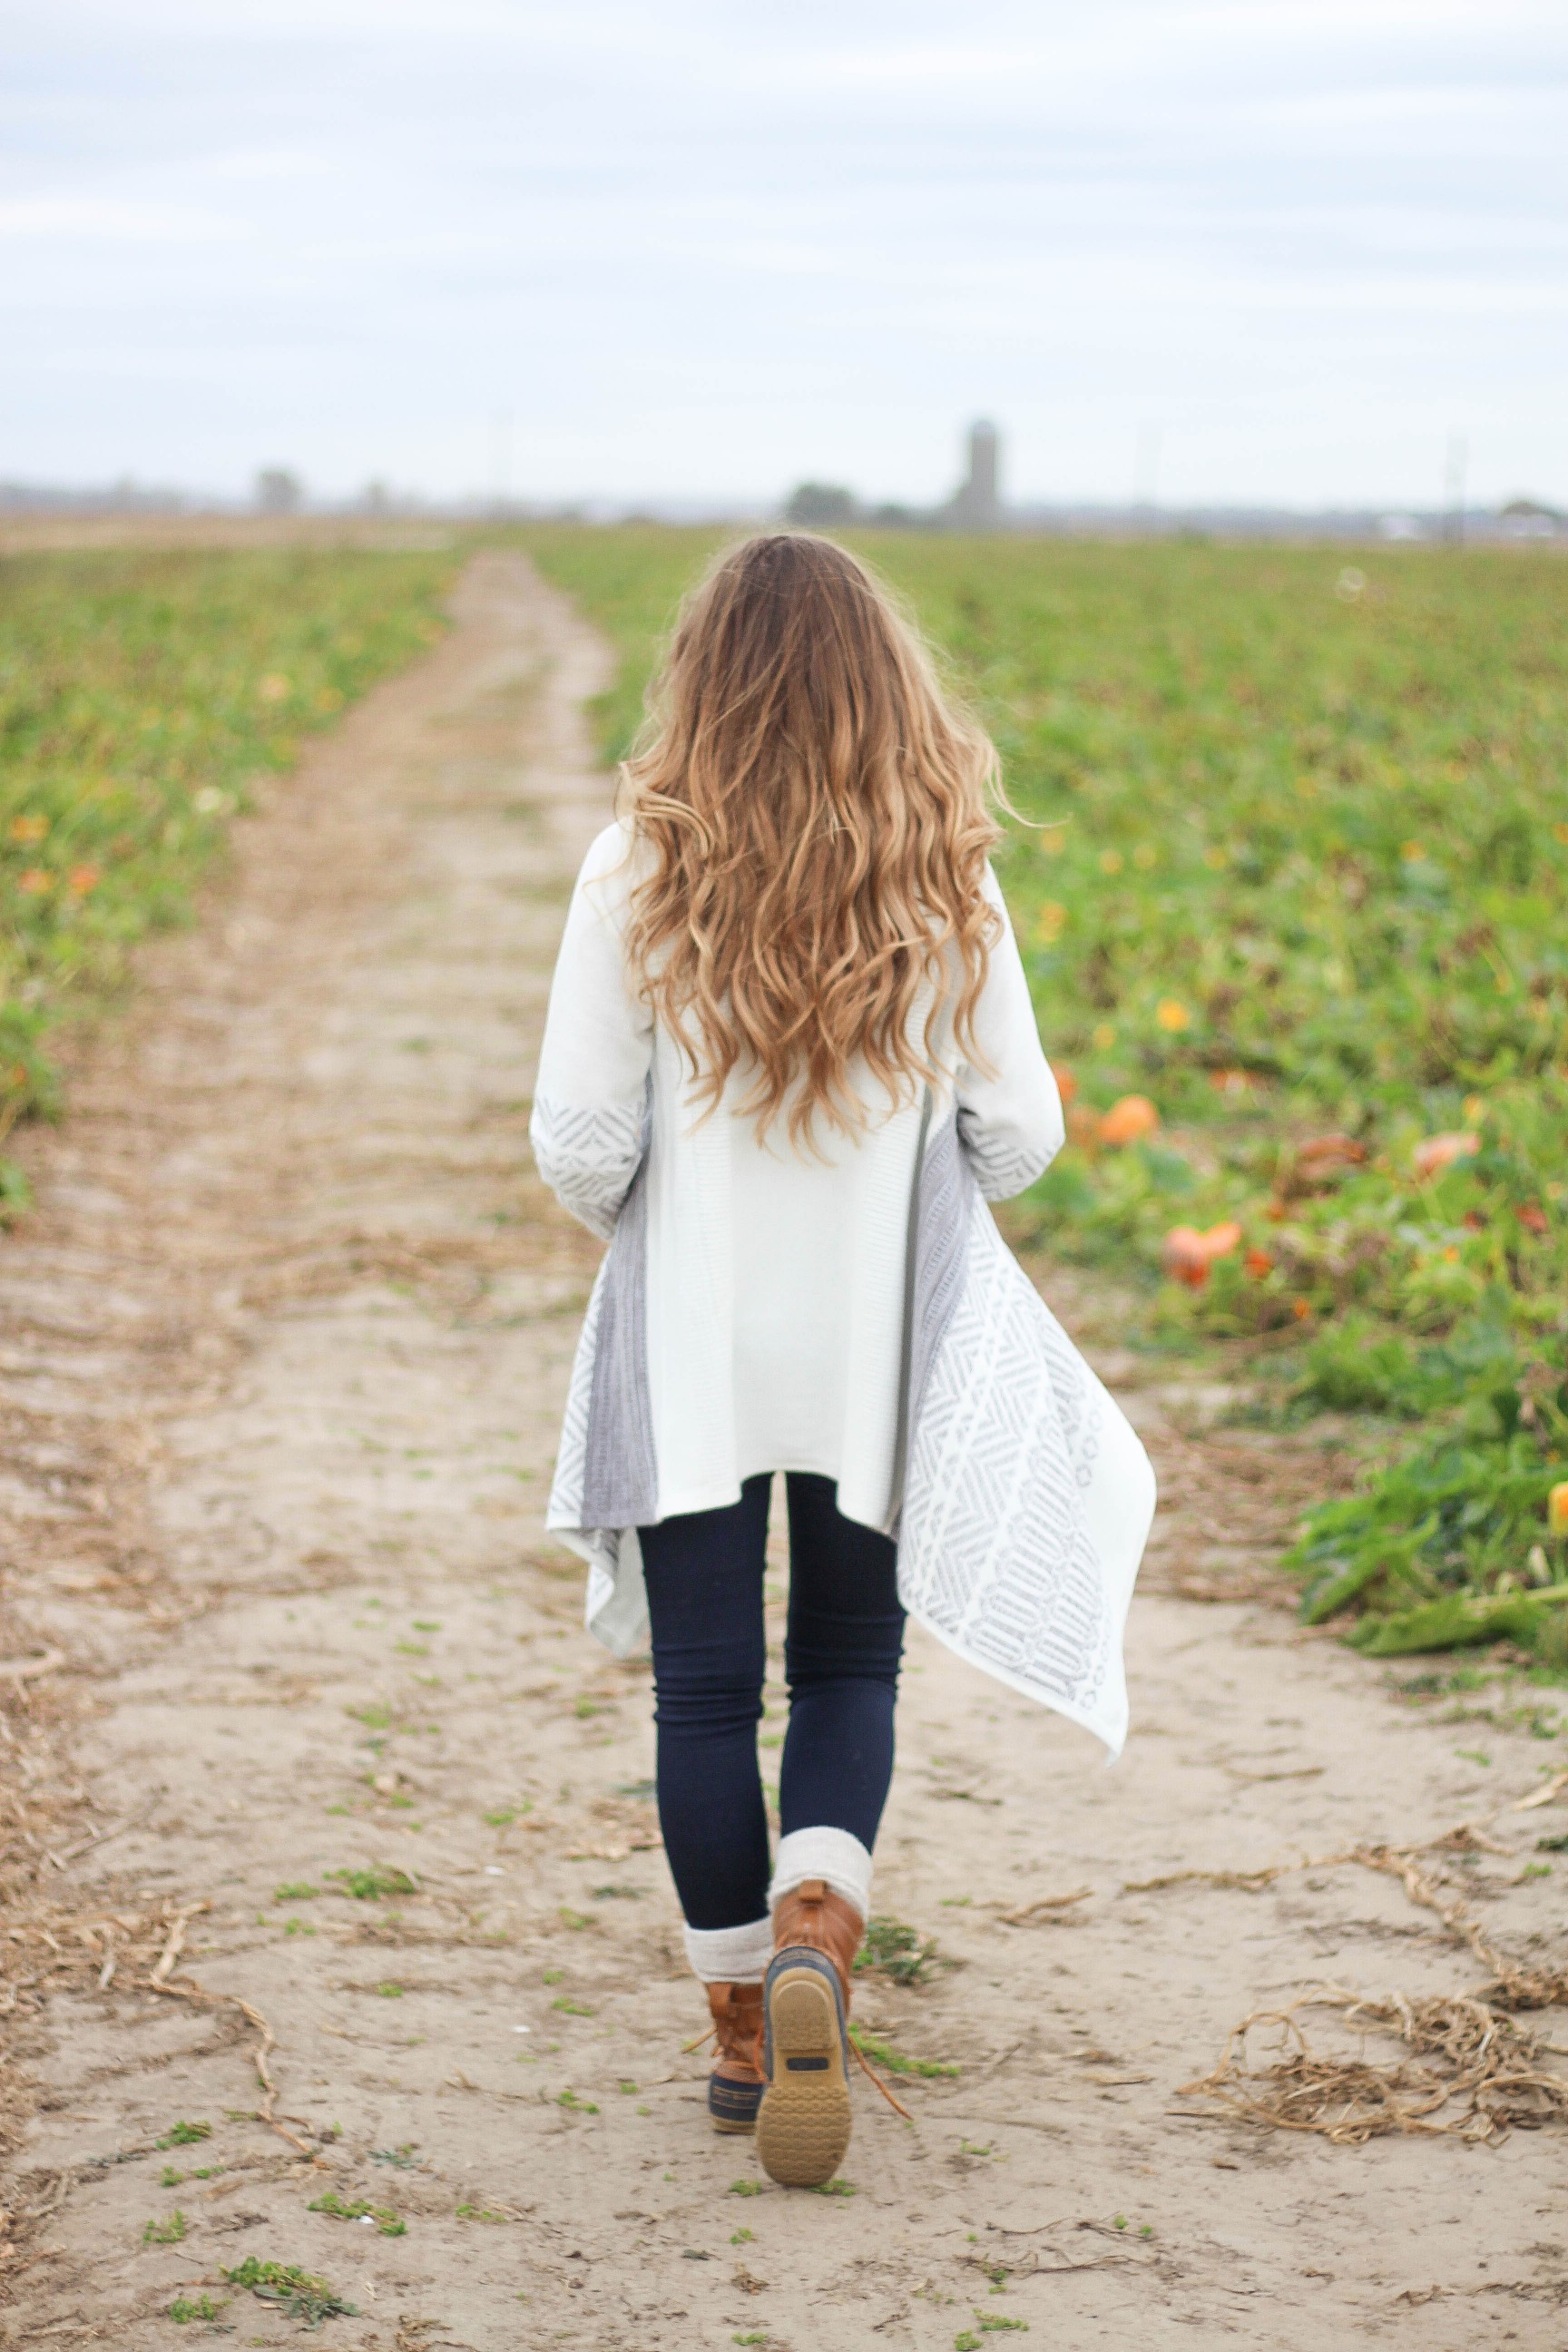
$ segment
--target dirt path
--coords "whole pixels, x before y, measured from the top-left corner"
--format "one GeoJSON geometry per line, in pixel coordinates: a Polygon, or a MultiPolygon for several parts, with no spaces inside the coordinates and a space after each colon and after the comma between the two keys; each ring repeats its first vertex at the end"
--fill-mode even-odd
{"type": "MultiPolygon", "coordinates": [[[[1418,1841],[1495,1815],[1480,1852],[1427,1857],[1514,1952],[1561,1950],[1563,1878],[1521,1876],[1568,1807],[1507,1810],[1563,1752],[1512,1727],[1416,1718],[1363,1666],[1266,1606],[1205,1606],[1152,1589],[1133,1610],[1133,1742],[1113,1773],[1083,1738],[914,1639],[877,1906],[940,1943],[915,1986],[868,1978],[861,2012],[886,2042],[952,2071],[906,2082],[912,2129],[864,2090],[842,2198],[781,2193],[704,2120],[700,2024],[647,1794],[652,1747],[646,1673],[612,1664],[579,1630],[579,1578],[540,1532],[558,1401],[595,1251],[544,1198],[526,1159],[525,1101],[556,930],[575,860],[605,811],[575,706],[603,674],[599,646],[518,559],[489,555],[466,574],[449,642],[359,710],[251,824],[199,936],[158,949],[132,1017],[84,1058],[68,1127],[34,1145],[39,1213],[0,1247],[5,1657],[58,1650],[55,1670],[9,1678],[6,1744],[16,2231],[5,2342],[165,2347],[207,2334],[165,2316],[172,2297],[221,2296],[237,2344],[291,2341],[303,2323],[220,2280],[248,2255],[321,2273],[358,2307],[318,2340],[382,2352],[528,2347],[952,2347],[1011,2320],[1059,2345],[1562,2346],[1568,2325],[1560,2135],[1517,2132],[1497,2149],[1412,2137],[1351,2149],[1212,2117],[1178,2090],[1215,2062],[1235,2021],[1324,1979],[1414,1993],[1463,1989],[1479,1966],[1391,1877],[1349,1864],[1295,1871],[1260,1890],[1167,1879],[1418,1841]],[[252,2071],[262,2020],[275,2040],[276,2128],[252,2071]]],[[[1151,1583],[1203,1567],[1257,1517],[1267,1454],[1204,1454],[1167,1395],[1130,1395],[1178,1491],[1151,1583]]]]}

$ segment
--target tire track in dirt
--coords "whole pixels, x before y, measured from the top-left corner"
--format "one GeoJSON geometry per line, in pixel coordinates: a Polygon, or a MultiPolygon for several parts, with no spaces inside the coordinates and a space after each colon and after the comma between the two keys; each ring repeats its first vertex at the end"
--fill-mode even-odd
{"type": "MultiPolygon", "coordinates": [[[[579,1575],[541,1534],[557,1410],[595,1251],[542,1193],[525,1151],[526,1097],[555,939],[575,862],[606,810],[577,706],[606,674],[604,649],[520,558],[491,552],[469,565],[447,643],[361,708],[249,824],[197,934],[156,949],[130,1015],[80,1055],[68,1127],[31,1143],[39,1213],[0,1246],[0,1502],[6,1549],[5,1655],[62,1654],[7,1703],[9,1957],[16,2128],[6,2342],[163,2347],[205,2332],[168,2321],[172,2297],[223,2296],[239,2343],[291,2341],[301,2322],[221,2282],[247,2255],[323,2274],[358,2311],[326,2322],[322,2342],[386,2352],[548,2345],[945,2347],[1002,2318],[1089,2345],[1557,2344],[1564,2274],[1554,2137],[1517,2134],[1498,2149],[1401,2138],[1351,2151],[1206,2117],[1179,2095],[1246,2011],[1326,1979],[1418,1992],[1463,1987],[1475,1968],[1389,1878],[1323,1867],[1245,1889],[1142,1882],[1421,1839],[1495,1812],[1487,1848],[1450,1864],[1496,1937],[1524,1953],[1561,1948],[1560,1881],[1521,1878],[1544,1812],[1497,1811],[1559,1753],[1514,1730],[1412,1720],[1363,1664],[1263,1607],[1146,1594],[1134,1605],[1132,1745],[1110,1774],[1078,1734],[914,1640],[876,1902],[939,1946],[911,1985],[868,1976],[860,2009],[880,2039],[944,2072],[905,2078],[913,2127],[862,2095],[843,2198],[789,2195],[761,2182],[747,2142],[714,2138],[703,2116],[700,2000],[684,1969],[647,1785],[652,1746],[646,1672],[612,1663],[581,1633],[579,1575]],[[258,2119],[257,2031],[237,2002],[268,2022],[281,2134],[258,2119]]],[[[1180,1573],[1247,1573],[1283,1501],[1265,1447],[1226,1458],[1166,1389],[1127,1399],[1179,1491],[1161,1539],[1180,1573]]]]}

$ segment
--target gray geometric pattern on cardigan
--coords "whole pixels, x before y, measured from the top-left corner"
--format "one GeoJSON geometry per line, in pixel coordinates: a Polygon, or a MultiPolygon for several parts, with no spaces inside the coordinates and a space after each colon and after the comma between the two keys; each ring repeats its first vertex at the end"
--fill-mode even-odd
{"type": "Polygon", "coordinates": [[[653,1522],[658,1515],[658,1481],[647,1369],[647,1162],[644,1159],[624,1200],[604,1269],[584,1438],[581,1506],[585,1525],[613,1530],[653,1522]]]}
{"type": "Polygon", "coordinates": [[[1121,1633],[1083,1510],[1082,1493],[1092,1476],[1104,1411],[1098,1385],[1006,1247],[985,1207],[976,1200],[968,1217],[962,1292],[932,1361],[910,1447],[897,1560],[900,1598],[910,1613],[969,1660],[1079,1718],[1098,1717],[1121,1633]]]}
{"type": "Polygon", "coordinates": [[[645,1153],[647,1106],[580,1108],[544,1095],[535,1096],[530,1124],[530,1139],[541,1175],[563,1205],[601,1239],[609,1241],[616,1233],[617,1218],[645,1153]]]}
{"type": "Polygon", "coordinates": [[[956,1118],[958,1136],[982,1197],[991,1202],[1014,1198],[1033,1183],[1049,1164],[1051,1154],[1007,1144],[993,1133],[988,1135],[972,1111],[960,1108],[956,1118]]]}

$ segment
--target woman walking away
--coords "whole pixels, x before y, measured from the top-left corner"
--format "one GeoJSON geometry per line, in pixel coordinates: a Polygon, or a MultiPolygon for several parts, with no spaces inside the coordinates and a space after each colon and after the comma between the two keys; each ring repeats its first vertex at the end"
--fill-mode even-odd
{"type": "Polygon", "coordinates": [[[692,1967],[706,1986],[718,2047],[709,2106],[719,2130],[756,2129],[763,2166],[779,2182],[815,2186],[833,2176],[847,2146],[850,1972],[869,1910],[873,1846],[893,1767],[895,1703],[905,1610],[960,1654],[1121,1746],[1127,1724],[1121,1629],[1154,1500],[1138,1442],[1005,1248],[984,1203],[1030,1185],[1062,1142],[1061,1108],[989,856],[996,755],[981,730],[945,702],[921,644],[863,566],[836,545],[805,535],[764,534],[726,553],[687,605],[670,647],[645,745],[624,769],[622,814],[587,853],[552,984],[531,1131],[540,1171],[565,1205],[611,1244],[588,1307],[568,1403],[548,1523],[589,1560],[588,1626],[622,1655],[652,1635],[659,1816],[692,1967]],[[778,1790],[782,1836],[772,1858],[755,1745],[765,1671],[763,1570],[771,1480],[785,1474],[791,1565],[785,1663],[791,1708],[778,1790]]]}

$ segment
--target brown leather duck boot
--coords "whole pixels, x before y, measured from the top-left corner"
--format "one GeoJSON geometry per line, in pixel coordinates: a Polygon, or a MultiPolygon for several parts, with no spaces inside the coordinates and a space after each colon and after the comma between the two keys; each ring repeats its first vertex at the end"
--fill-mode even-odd
{"type": "Polygon", "coordinates": [[[757,2116],[758,2153],[768,2176],[784,2185],[821,2186],[836,2174],[850,2141],[851,2117],[848,2089],[850,1973],[865,1925],[854,1905],[819,1880],[807,1880],[778,1901],[773,1915],[775,1952],[763,1984],[765,2086],[757,2116]]]}
{"type": "Polygon", "coordinates": [[[718,2056],[709,2080],[708,2105],[716,2130],[736,2135],[752,2130],[763,2091],[763,1985],[753,1983],[710,1983],[706,1987],[718,2056]]]}

